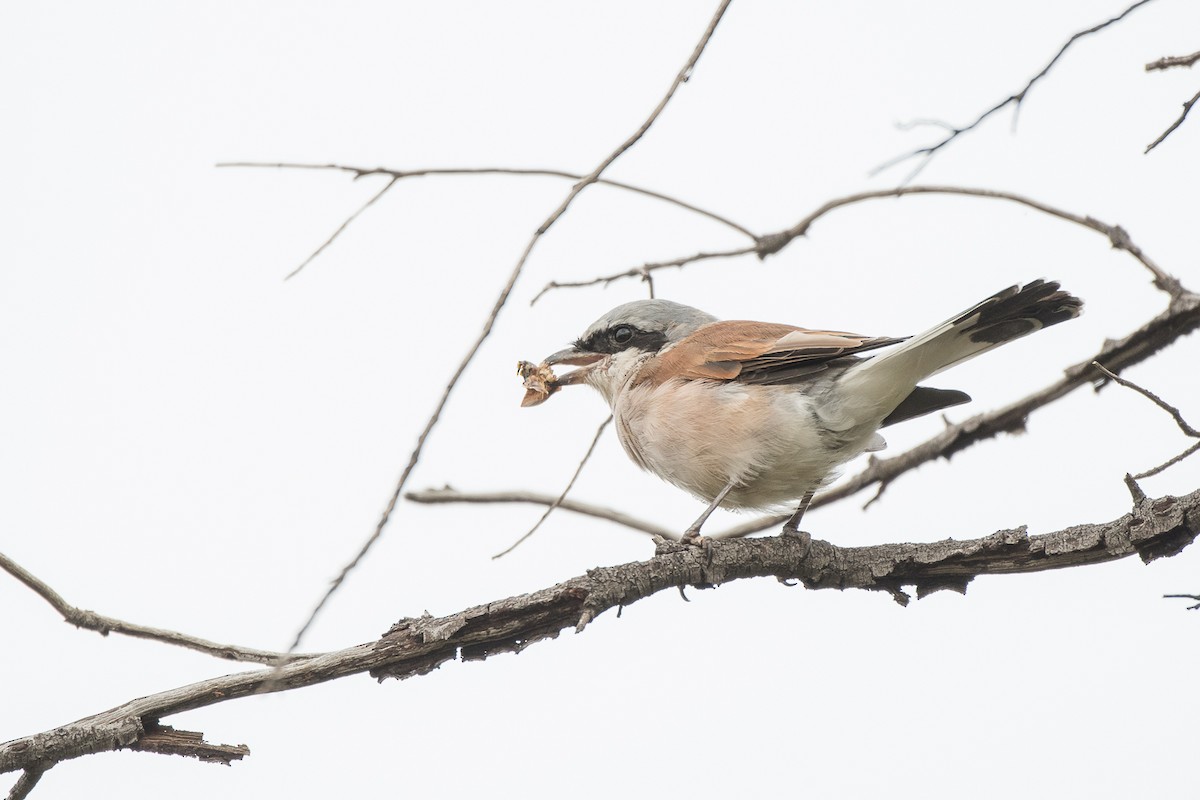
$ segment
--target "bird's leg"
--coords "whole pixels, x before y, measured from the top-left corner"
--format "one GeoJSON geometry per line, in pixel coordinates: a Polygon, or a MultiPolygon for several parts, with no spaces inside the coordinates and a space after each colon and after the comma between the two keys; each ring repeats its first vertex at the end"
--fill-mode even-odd
{"type": "Polygon", "coordinates": [[[783,535],[797,536],[803,538],[809,536],[799,531],[799,524],[804,514],[810,505],[814,496],[815,490],[810,490],[803,496],[797,509],[784,525],[782,531],[783,535]]]}
{"type": "Polygon", "coordinates": [[[717,495],[695,522],[683,533],[682,540],[687,543],[697,543],[701,538],[700,533],[700,529],[705,522],[721,503],[738,482],[732,479],[717,495]]]}

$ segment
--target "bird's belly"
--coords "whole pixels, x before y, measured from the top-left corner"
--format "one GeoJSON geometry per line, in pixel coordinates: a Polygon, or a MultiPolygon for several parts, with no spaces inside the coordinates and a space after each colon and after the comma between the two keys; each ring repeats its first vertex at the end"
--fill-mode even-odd
{"type": "Polygon", "coordinates": [[[863,451],[874,430],[834,433],[822,426],[812,410],[810,398],[790,386],[748,388],[741,384],[682,380],[657,386],[632,387],[620,395],[615,410],[619,438],[630,457],[645,469],[704,500],[711,500],[732,480],[737,484],[722,503],[723,507],[765,509],[793,502],[831,478],[836,466],[863,451]]]}

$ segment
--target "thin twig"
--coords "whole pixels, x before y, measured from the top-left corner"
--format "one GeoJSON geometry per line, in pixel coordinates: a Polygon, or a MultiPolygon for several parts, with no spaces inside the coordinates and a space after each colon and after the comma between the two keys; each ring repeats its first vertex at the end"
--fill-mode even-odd
{"type": "Polygon", "coordinates": [[[649,282],[651,272],[667,268],[678,268],[691,263],[706,260],[736,257],[756,253],[759,249],[755,246],[724,251],[702,252],[669,261],[659,262],[651,262],[621,272],[582,281],[550,281],[530,301],[531,306],[552,289],[586,287],[601,284],[606,285],[624,278],[637,277],[649,282]]]}
{"type": "Polygon", "coordinates": [[[389,182],[358,209],[348,216],[334,232],[298,266],[283,278],[288,280],[295,276],[317,257],[345,231],[348,226],[362,213],[375,203],[396,184],[399,178],[393,177],[389,182]]]}
{"type": "Polygon", "coordinates": [[[560,507],[567,495],[573,487],[583,468],[590,459],[604,431],[612,420],[611,414],[599,425],[592,442],[563,490],[546,509],[539,519],[529,530],[506,549],[492,556],[493,561],[511,552],[535,533],[553,511],[560,507]]]}
{"type": "Polygon", "coordinates": [[[116,633],[136,638],[148,639],[186,648],[227,660],[265,664],[272,664],[310,658],[316,654],[289,654],[218,643],[174,631],[134,624],[71,605],[51,587],[4,554],[0,552],[0,568],[14,577],[47,602],[62,615],[65,621],[79,628],[95,631],[103,635],[116,633]]]}
{"type": "Polygon", "coordinates": [[[1157,466],[1145,471],[1132,476],[1133,480],[1139,480],[1157,475],[1194,454],[1200,451],[1200,440],[1184,451],[1165,462],[1157,466]]]}
{"type": "MultiPolygon", "coordinates": [[[[474,504],[513,503],[523,503],[546,506],[554,504],[557,499],[554,495],[525,491],[483,492],[464,492],[447,487],[409,492],[404,495],[406,500],[423,504],[462,503],[474,504]]],[[[667,539],[679,539],[679,534],[666,528],[611,508],[568,498],[559,501],[559,509],[609,521],[652,536],[660,536],[667,539]]]]}
{"type": "Polygon", "coordinates": [[[1200,432],[1187,423],[1178,409],[1165,401],[1157,394],[1137,384],[1114,373],[1099,363],[1094,361],[1091,363],[1111,380],[1144,396],[1171,416],[1183,433],[1189,437],[1200,438],[1200,432]]]}
{"type": "Polygon", "coordinates": [[[1186,610],[1196,610],[1200,609],[1200,595],[1186,594],[1167,594],[1162,596],[1166,599],[1185,599],[1197,601],[1196,605],[1188,606],[1186,610]]]}
{"type": "Polygon", "coordinates": [[[1170,56],[1161,58],[1144,66],[1147,71],[1163,70],[1174,67],[1190,67],[1198,61],[1200,61],[1200,51],[1184,56],[1170,56]]]}
{"type": "MultiPolygon", "coordinates": [[[[354,180],[373,175],[386,175],[398,180],[416,177],[437,176],[464,176],[497,175],[542,177],[554,177],[577,181],[584,180],[587,176],[562,170],[529,168],[484,167],[476,168],[431,168],[404,170],[377,167],[373,168],[330,163],[322,164],[287,162],[222,162],[216,167],[265,168],[339,171],[353,174],[354,180]]],[[[594,183],[631,192],[662,201],[713,220],[753,240],[756,235],[743,226],[724,216],[669,195],[613,179],[598,178],[594,183]]]]}
{"type": "Polygon", "coordinates": [[[1179,117],[1152,143],[1148,145],[1144,153],[1145,154],[1154,149],[1172,133],[1184,122],[1193,106],[1200,100],[1200,91],[1183,104],[1183,110],[1179,117]]]}
{"type": "Polygon", "coordinates": [[[482,330],[458,366],[420,435],[407,465],[401,475],[374,532],[368,537],[352,560],[344,566],[297,632],[289,652],[296,649],[324,606],[381,535],[422,452],[425,441],[436,425],[457,383],[490,334],[498,316],[522,272],[529,257],[539,240],[562,216],[581,192],[596,181],[605,170],[644,136],[665,108],[681,84],[687,80],[732,0],[723,0],[684,66],[678,73],[667,92],[641,126],[583,179],[575,184],[562,202],[534,232],[500,292],[482,330]]]}
{"type": "MultiPolygon", "coordinates": [[[[1170,415],[1184,434],[1190,437],[1200,439],[1200,432],[1187,423],[1178,409],[1165,401],[1155,393],[1135,383],[1117,375],[1098,363],[1093,361],[1093,365],[1111,380],[1126,388],[1130,389],[1145,397],[1170,415]]],[[[1137,474],[1128,476],[1128,481],[1135,481],[1154,476],[1185,459],[1200,450],[1200,440],[1179,454],[1157,466],[1137,474]]]]}
{"type": "Polygon", "coordinates": [[[938,151],[945,147],[961,135],[974,129],[991,116],[1009,105],[1014,103],[1014,111],[1019,110],[1021,104],[1035,84],[1047,75],[1052,68],[1066,52],[1078,39],[1098,32],[1119,21],[1138,8],[1152,1],[1150,0],[1138,0],[1115,17],[1072,35],[1038,73],[1032,77],[1022,89],[997,103],[982,113],[970,123],[962,127],[951,127],[945,136],[936,143],[913,151],[890,160],[872,170],[872,174],[877,174],[910,159],[920,157],[922,161],[905,182],[913,179],[938,151]]]}

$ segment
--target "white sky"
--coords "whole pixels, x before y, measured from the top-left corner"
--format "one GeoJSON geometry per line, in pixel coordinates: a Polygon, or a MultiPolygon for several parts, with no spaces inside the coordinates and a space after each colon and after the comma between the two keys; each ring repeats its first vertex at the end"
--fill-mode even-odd
{"type": "MultiPolygon", "coordinates": [[[[590,170],[642,122],[691,50],[715,3],[12,3],[0,11],[0,84],[5,108],[0,283],[0,549],[84,608],[245,646],[284,648],[311,605],[372,528],[424,422],[530,234],[569,189],[565,181],[523,178],[424,178],[400,184],[296,279],[281,280],[382,184],[331,173],[213,168],[225,160],[333,162],[394,167],[506,166],[590,170]]],[[[322,797],[370,792],[436,797],[649,794],[855,797],[1180,796],[1194,787],[1197,617],[1160,594],[1200,589],[1191,552],[1145,567],[1135,560],[1059,573],[977,579],[966,597],[942,593],[902,609],[883,594],[808,592],[766,580],[656,597],[527,651],[380,687],[364,676],[302,691],[232,702],[166,720],[220,742],[247,742],[253,755],[230,768],[125,752],[72,761],[46,774],[34,797],[322,797]]],[[[608,173],[716,210],[762,233],[787,226],[834,196],[901,181],[904,169],[869,178],[870,168],[937,135],[895,126],[922,117],[961,123],[1024,85],[1070,34],[1119,12],[1122,2],[784,4],[736,0],[694,74],[650,133],[608,173]]],[[[917,332],[1012,282],[1055,277],[1088,302],[1084,317],[955,369],[939,380],[977,398],[948,414],[955,421],[1023,396],[1164,308],[1144,269],[1095,233],[987,199],[921,197],[843,208],[773,259],[703,264],[659,274],[657,293],[716,313],[891,335],[917,332]]],[[[1145,74],[1145,62],[1200,49],[1200,4],[1161,0],[1075,47],[1027,99],[1014,132],[1006,111],[938,156],[918,180],[1010,190],[1124,227],[1157,263],[1198,288],[1195,187],[1200,119],[1189,120],[1149,157],[1141,154],[1198,88],[1195,70],[1145,74]]],[[[496,329],[456,392],[410,486],[559,491],[606,413],[598,396],[578,389],[522,410],[514,362],[548,355],[612,305],[645,295],[636,281],[530,299],[543,286],[743,242],[726,228],[654,201],[593,186],[538,247],[496,329]]],[[[860,499],[811,513],[805,527],[840,545],[977,536],[1027,523],[1033,533],[1120,516],[1130,507],[1121,476],[1158,464],[1188,445],[1169,418],[1130,392],[1082,390],[1031,418],[1028,436],[1000,438],[904,477],[864,514],[860,499]]],[[[372,639],[403,615],[446,613],[652,554],[646,536],[561,512],[510,557],[489,560],[540,516],[539,508],[406,506],[312,631],[307,647],[328,650],[372,639]]],[[[47,729],[140,696],[240,668],[168,646],[73,630],[16,581],[0,579],[0,741],[47,729]]],[[[610,431],[574,493],[682,530],[701,505],[629,464],[610,431]]],[[[1195,336],[1128,373],[1200,420],[1195,336]]],[[[1200,459],[1144,482],[1149,494],[1186,493],[1200,486],[1200,459]]],[[[889,431],[892,455],[938,431],[936,417],[889,431]]]]}

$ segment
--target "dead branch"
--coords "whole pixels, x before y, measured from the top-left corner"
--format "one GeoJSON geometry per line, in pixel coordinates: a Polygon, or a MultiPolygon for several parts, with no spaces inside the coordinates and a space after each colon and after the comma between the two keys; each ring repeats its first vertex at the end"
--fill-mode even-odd
{"type": "Polygon", "coordinates": [[[1121,226],[1109,224],[1090,216],[1079,215],[1017,194],[979,188],[929,185],[925,186],[908,186],[857,193],[830,200],[787,229],[758,237],[754,247],[711,253],[700,253],[668,261],[652,263],[583,282],[547,284],[534,300],[552,288],[587,286],[609,283],[627,277],[643,277],[658,269],[680,267],[699,260],[732,257],[753,253],[762,259],[779,252],[798,238],[806,236],[813,223],[833,210],[871,200],[912,195],[952,195],[1003,200],[1021,205],[1098,232],[1106,237],[1113,248],[1129,253],[1151,273],[1155,287],[1173,296],[1184,291],[1178,280],[1163,270],[1141,250],[1121,226]]]}
{"type": "Polygon", "coordinates": [[[1193,106],[1200,100],[1200,92],[1197,92],[1192,98],[1184,103],[1182,112],[1178,118],[1154,141],[1147,147],[1144,153],[1148,153],[1155,148],[1169,136],[1184,122],[1193,106]]]}
{"type": "Polygon", "coordinates": [[[1075,33],[1064,43],[1053,57],[1027,83],[1022,89],[1002,100],[983,112],[970,123],[961,127],[954,127],[943,124],[948,130],[944,137],[938,142],[895,158],[875,168],[871,174],[877,174],[899,164],[914,158],[922,158],[921,162],[905,181],[911,180],[927,165],[934,155],[960,136],[974,129],[994,114],[1012,104],[1016,113],[1027,96],[1037,82],[1044,78],[1071,46],[1079,39],[1098,32],[1118,22],[1135,10],[1152,0],[1139,0],[1116,16],[1092,27],[1075,33]]]}
{"type": "Polygon", "coordinates": [[[561,203],[534,232],[500,292],[482,330],[454,372],[428,421],[418,437],[417,442],[374,531],[364,542],[354,557],[340,571],[297,632],[289,651],[294,651],[325,605],[382,534],[412,472],[419,460],[426,440],[436,426],[454,388],[490,334],[498,317],[538,241],[562,216],[581,192],[599,179],[605,170],[640,140],[658,118],[682,83],[688,79],[724,14],[731,0],[722,0],[693,51],[656,107],[638,129],[611,153],[590,173],[574,185],[561,203]]]}
{"type": "Polygon", "coordinates": [[[662,269],[682,266],[699,261],[737,257],[761,252],[758,245],[754,246],[723,251],[701,252],[685,257],[663,262],[651,262],[620,272],[587,280],[574,282],[568,281],[550,281],[530,300],[531,306],[550,290],[561,288],[578,288],[592,286],[601,284],[605,286],[622,278],[638,277],[648,282],[652,272],[662,269]]]}
{"type": "MultiPolygon", "coordinates": [[[[1192,438],[1200,439],[1200,432],[1187,423],[1178,409],[1167,403],[1155,393],[1133,382],[1116,375],[1097,363],[1093,364],[1110,379],[1122,386],[1130,389],[1140,394],[1148,399],[1171,416],[1183,433],[1192,438]]],[[[1180,462],[1200,450],[1200,441],[1198,441],[1183,452],[1155,467],[1134,475],[1127,476],[1127,482],[1133,483],[1139,480],[1159,474],[1168,468],[1180,462]]]]}
{"type": "Polygon", "coordinates": [[[36,764],[26,767],[17,781],[10,790],[7,796],[7,800],[24,800],[36,786],[43,774],[55,764],[48,763],[46,764],[36,764]]]}
{"type": "Polygon", "coordinates": [[[1170,56],[1161,58],[1153,62],[1148,63],[1145,67],[1146,71],[1164,70],[1169,68],[1178,67],[1190,67],[1198,61],[1200,61],[1200,51],[1184,56],[1170,56]]]}
{"type": "MultiPolygon", "coordinates": [[[[472,504],[521,503],[548,506],[555,502],[556,496],[526,491],[480,492],[464,492],[447,487],[436,489],[427,489],[408,492],[404,496],[406,500],[424,504],[441,504],[464,503],[472,504]]],[[[677,539],[680,535],[665,528],[614,509],[564,497],[558,504],[561,509],[590,517],[607,520],[644,533],[669,539],[677,539]]]]}
{"type": "MultiPolygon", "coordinates": [[[[560,170],[536,168],[481,167],[471,168],[426,168],[410,170],[403,170],[379,167],[365,167],[331,163],[321,164],[290,162],[224,162],[214,165],[219,168],[263,168],[338,171],[352,174],[354,180],[375,175],[389,176],[395,181],[416,177],[437,176],[476,176],[497,175],[539,177],[553,177],[579,181],[586,179],[586,175],[560,170]]],[[[617,180],[600,177],[594,183],[634,193],[667,203],[715,221],[751,239],[757,238],[754,233],[727,217],[663,193],[617,180]]],[[[344,222],[338,233],[346,226],[344,222]]]]}
{"type": "Polygon", "coordinates": [[[1168,594],[1162,596],[1166,599],[1185,599],[1197,601],[1196,604],[1187,607],[1187,610],[1200,610],[1200,595],[1186,594],[1168,594]]]}
{"type": "Polygon", "coordinates": [[[95,631],[105,636],[115,633],[137,638],[149,639],[193,650],[227,660],[266,664],[273,664],[312,657],[312,654],[289,654],[218,643],[179,632],[130,623],[71,605],[51,587],[4,554],[0,552],[0,568],[14,577],[45,600],[62,615],[65,621],[79,628],[95,631]]]}
{"type": "Polygon", "coordinates": [[[1051,533],[1031,536],[1024,529],[1004,530],[973,540],[849,547],[791,536],[716,541],[706,548],[663,542],[652,559],[597,569],[547,589],[481,605],[447,616],[401,620],[378,640],[278,667],[226,675],[140,698],[67,725],[0,745],[0,773],[30,769],[85,755],[138,746],[164,717],[264,692],[285,691],[365,672],[377,678],[405,678],[427,674],[445,662],[482,660],[501,653],[516,652],[573,627],[578,632],[605,610],[629,605],[663,590],[689,586],[714,586],[740,579],[764,577],[801,581],[809,589],[861,589],[885,592],[902,604],[910,602],[905,587],[914,587],[917,598],[945,589],[963,592],[976,576],[1025,573],[1102,563],[1137,554],[1146,562],[1179,553],[1200,535],[1200,489],[1186,496],[1144,499],[1129,514],[1105,523],[1078,525],[1051,533]]]}

